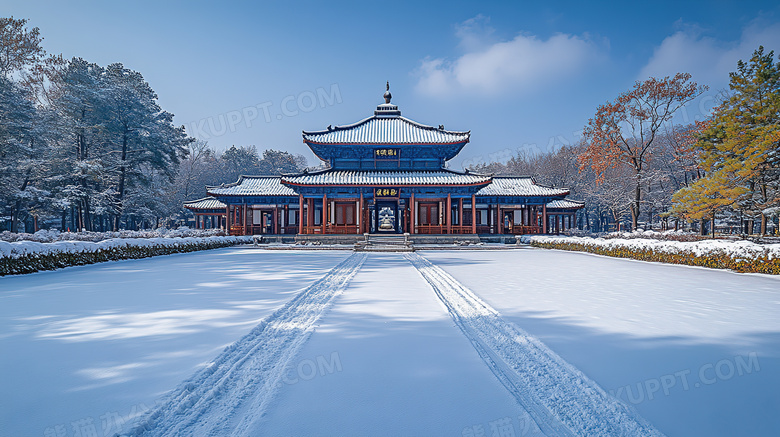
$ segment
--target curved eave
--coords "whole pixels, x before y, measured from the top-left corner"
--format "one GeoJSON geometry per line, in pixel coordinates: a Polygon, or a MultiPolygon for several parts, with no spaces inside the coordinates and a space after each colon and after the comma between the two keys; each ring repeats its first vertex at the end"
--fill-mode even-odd
{"type": "Polygon", "coordinates": [[[475,186],[482,187],[490,184],[493,179],[489,176],[455,172],[450,170],[428,171],[415,171],[393,170],[389,171],[375,170],[337,170],[327,169],[316,172],[282,176],[281,184],[298,187],[471,187],[475,186]]]}
{"type": "Polygon", "coordinates": [[[215,190],[228,190],[234,188],[241,187],[245,180],[252,179],[263,179],[268,180],[272,179],[277,181],[278,186],[273,188],[279,188],[288,190],[292,190],[281,183],[281,177],[278,175],[240,175],[238,181],[233,183],[216,186],[207,186],[206,188],[207,194],[213,197],[228,197],[232,198],[236,197],[255,196],[278,197],[289,197],[296,196],[296,193],[282,193],[270,191],[251,193],[252,189],[247,188],[247,192],[230,193],[220,192],[215,192],[215,190]]]}
{"type": "Polygon", "coordinates": [[[401,116],[383,116],[375,115],[354,123],[316,131],[302,131],[303,142],[308,144],[329,145],[372,145],[379,146],[402,145],[445,145],[467,143],[470,139],[470,131],[451,131],[440,128],[425,125],[401,116]],[[382,123],[374,127],[373,123],[382,123]],[[392,137],[396,140],[385,140],[392,137]]]}
{"type": "Polygon", "coordinates": [[[374,143],[347,143],[343,142],[337,143],[331,143],[311,141],[304,140],[305,143],[316,157],[322,161],[330,161],[333,157],[337,157],[335,153],[324,154],[328,150],[322,150],[323,148],[338,147],[358,147],[362,146],[371,147],[397,147],[395,146],[408,147],[422,146],[429,147],[454,147],[453,151],[442,156],[447,162],[458,155],[469,141],[467,138],[465,141],[433,143],[394,143],[390,142],[374,143]]]}
{"type": "Polygon", "coordinates": [[[370,146],[441,146],[462,144],[464,145],[468,143],[470,139],[466,139],[461,141],[447,142],[321,142],[308,140],[304,139],[304,143],[309,144],[332,146],[363,146],[361,145],[370,146]]]}
{"type": "Polygon", "coordinates": [[[207,191],[207,193],[213,196],[226,197],[243,197],[252,196],[275,197],[294,197],[298,194],[292,195],[294,194],[255,194],[251,193],[243,194],[213,194],[207,191]]]}
{"type": "Polygon", "coordinates": [[[336,126],[332,129],[325,129],[317,131],[302,131],[304,138],[308,135],[321,135],[340,130],[347,130],[361,125],[368,122],[377,116],[371,116],[350,124],[346,125],[336,126]]]}
{"type": "Polygon", "coordinates": [[[226,207],[226,205],[221,202],[217,199],[212,196],[207,197],[195,200],[189,201],[184,202],[182,206],[187,209],[194,211],[217,211],[226,207]],[[209,206],[202,206],[207,205],[209,206]]]}
{"type": "Polygon", "coordinates": [[[351,124],[336,126],[331,129],[325,129],[317,131],[302,131],[303,136],[310,135],[320,135],[338,131],[341,130],[347,130],[352,129],[376,119],[386,119],[390,118],[395,119],[399,119],[409,124],[422,129],[429,130],[440,131],[440,132],[452,135],[460,135],[468,137],[471,131],[451,131],[440,129],[436,127],[426,125],[402,116],[381,116],[373,115],[351,124]]]}
{"type": "MultiPolygon", "coordinates": [[[[585,207],[585,202],[577,201],[562,199],[561,201],[567,203],[563,206],[550,206],[550,204],[546,205],[547,210],[555,212],[558,211],[562,211],[566,212],[581,209],[585,207]]],[[[550,203],[555,203],[555,201],[550,203]]]]}
{"type": "Polygon", "coordinates": [[[184,205],[183,207],[192,211],[220,211],[224,212],[224,208],[206,208],[190,206],[184,205]]]}
{"type": "Polygon", "coordinates": [[[393,184],[371,184],[367,183],[323,184],[311,184],[282,181],[286,185],[305,187],[341,187],[345,186],[354,187],[457,187],[480,186],[488,185],[491,181],[469,183],[447,184],[425,184],[421,183],[393,184]]]}

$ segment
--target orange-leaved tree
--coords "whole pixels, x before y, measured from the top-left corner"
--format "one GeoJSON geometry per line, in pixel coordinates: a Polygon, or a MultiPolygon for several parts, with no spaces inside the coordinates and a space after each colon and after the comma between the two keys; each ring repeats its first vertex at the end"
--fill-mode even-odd
{"type": "Polygon", "coordinates": [[[632,89],[619,95],[613,102],[608,102],[599,106],[594,117],[590,119],[583,132],[587,146],[579,158],[581,170],[590,167],[597,175],[596,183],[603,183],[607,170],[623,165],[629,166],[634,175],[632,201],[630,211],[634,230],[638,225],[642,196],[642,179],[653,150],[659,130],[670,121],[674,113],[686,104],[700,95],[707,88],[691,81],[691,75],[687,73],[678,73],[673,77],[666,77],[662,79],[652,78],[636,83],[632,89]]]}

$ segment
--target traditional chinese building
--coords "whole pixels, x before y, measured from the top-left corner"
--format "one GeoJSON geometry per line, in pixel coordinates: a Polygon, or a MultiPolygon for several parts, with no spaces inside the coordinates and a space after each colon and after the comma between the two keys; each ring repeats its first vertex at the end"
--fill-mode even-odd
{"type": "Polygon", "coordinates": [[[402,116],[398,106],[391,104],[390,86],[384,95],[385,103],[378,105],[372,116],[352,124],[328,127],[322,131],[303,131],[303,141],[323,163],[322,169],[281,176],[242,176],[236,183],[206,188],[211,198],[185,203],[185,207],[193,211],[198,227],[222,224],[235,235],[276,234],[359,234],[368,233],[453,234],[517,234],[558,232],[576,226],[576,211],[585,204],[566,199],[569,189],[543,186],[528,177],[497,177],[469,172],[458,172],[447,169],[447,162],[457,156],[470,139],[470,133],[423,125],[402,116]]]}

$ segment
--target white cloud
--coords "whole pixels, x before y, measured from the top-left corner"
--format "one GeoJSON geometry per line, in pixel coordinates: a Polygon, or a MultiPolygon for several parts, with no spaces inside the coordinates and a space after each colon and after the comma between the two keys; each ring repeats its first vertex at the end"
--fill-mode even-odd
{"type": "Polygon", "coordinates": [[[455,34],[460,40],[459,47],[466,52],[482,50],[488,46],[496,42],[494,35],[495,29],[489,25],[490,18],[480,14],[461,23],[455,27],[456,31],[455,34]]]}
{"type": "Polygon", "coordinates": [[[454,60],[439,58],[425,58],[417,71],[419,76],[417,88],[423,94],[439,96],[470,94],[493,95],[534,90],[550,85],[559,80],[579,74],[581,70],[602,56],[602,50],[586,36],[557,34],[544,41],[532,35],[521,34],[508,41],[491,41],[492,29],[487,26],[487,20],[480,15],[461,24],[455,33],[461,40],[460,46],[467,52],[454,60]]]}
{"type": "Polygon", "coordinates": [[[736,64],[740,59],[746,61],[751,57],[754,50],[763,44],[766,52],[773,49],[780,50],[780,23],[765,25],[754,22],[744,29],[739,41],[722,41],[702,35],[698,28],[692,27],[679,31],[668,37],[656,48],[649,62],[640,72],[638,79],[643,80],[649,77],[658,77],[671,76],[679,72],[691,73],[695,82],[708,85],[715,89],[726,87],[729,80],[728,73],[736,70],[736,64]]]}

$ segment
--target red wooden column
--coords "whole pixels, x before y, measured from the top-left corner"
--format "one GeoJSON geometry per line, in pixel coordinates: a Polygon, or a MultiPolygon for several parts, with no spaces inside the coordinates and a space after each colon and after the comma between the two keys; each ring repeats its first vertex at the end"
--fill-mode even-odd
{"type": "Polygon", "coordinates": [[[546,203],[542,208],[543,224],[543,234],[547,234],[548,230],[548,219],[546,207],[546,203]]]}
{"type": "Polygon", "coordinates": [[[313,198],[308,198],[306,204],[307,202],[307,218],[306,225],[307,227],[306,232],[309,233],[312,231],[311,229],[313,225],[314,221],[314,205],[313,198]]]}
{"type": "Polygon", "coordinates": [[[304,208],[304,204],[303,195],[299,193],[299,204],[298,225],[298,233],[303,235],[304,208]]]}
{"type": "Polygon", "coordinates": [[[472,230],[472,234],[476,234],[476,209],[475,196],[476,195],[472,194],[471,199],[472,205],[471,203],[472,215],[472,219],[471,224],[472,230]]]}
{"type": "Polygon", "coordinates": [[[535,205],[533,208],[534,226],[536,227],[540,226],[540,224],[539,211],[538,206],[535,205]]]}
{"type": "Polygon", "coordinates": [[[416,231],[416,225],[415,227],[416,221],[416,216],[415,218],[416,212],[416,206],[414,192],[411,193],[410,202],[410,233],[415,235],[416,231]]]}
{"type": "Polygon", "coordinates": [[[361,188],[360,195],[359,204],[359,208],[356,212],[356,216],[359,221],[358,233],[362,234],[365,232],[364,229],[364,198],[363,193],[361,188]]]}
{"type": "Polygon", "coordinates": [[[501,211],[500,204],[497,204],[496,207],[497,230],[498,235],[499,234],[503,234],[504,233],[503,222],[502,212],[501,211]]]}
{"type": "Polygon", "coordinates": [[[322,234],[326,234],[327,232],[327,228],[326,224],[329,218],[328,214],[327,195],[326,193],[323,193],[323,205],[321,211],[322,219],[321,217],[322,234]]]}
{"type": "Polygon", "coordinates": [[[450,234],[452,233],[451,222],[452,222],[451,203],[451,195],[449,192],[447,196],[446,209],[446,213],[445,217],[447,229],[447,233],[450,234]]]}
{"type": "Polygon", "coordinates": [[[459,204],[458,208],[459,212],[459,216],[458,225],[460,229],[460,233],[462,233],[463,227],[463,198],[459,198],[459,204]]]}
{"type": "Polygon", "coordinates": [[[495,225],[493,217],[493,209],[488,202],[487,207],[487,217],[488,223],[489,233],[494,234],[492,233],[497,233],[497,227],[495,227],[495,225]]]}

